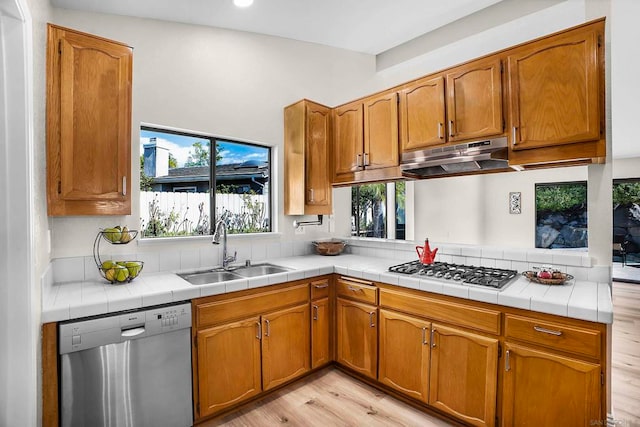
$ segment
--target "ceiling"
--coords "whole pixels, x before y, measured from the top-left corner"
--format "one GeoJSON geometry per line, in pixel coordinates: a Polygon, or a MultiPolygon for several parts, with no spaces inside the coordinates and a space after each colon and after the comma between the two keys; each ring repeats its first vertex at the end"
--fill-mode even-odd
{"type": "Polygon", "coordinates": [[[294,0],[254,0],[254,4],[247,8],[238,8],[229,0],[51,0],[54,6],[63,8],[210,26],[276,36],[309,42],[371,54],[378,54],[501,1],[497,0],[294,0]]]}

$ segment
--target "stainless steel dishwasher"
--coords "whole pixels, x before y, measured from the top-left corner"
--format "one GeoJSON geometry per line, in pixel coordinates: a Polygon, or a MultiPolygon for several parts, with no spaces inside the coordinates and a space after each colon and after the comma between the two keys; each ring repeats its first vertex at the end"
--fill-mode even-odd
{"type": "Polygon", "coordinates": [[[61,323],[59,327],[59,348],[61,369],[61,426],[123,427],[153,426],[184,427],[193,425],[191,350],[191,306],[188,302],[177,305],[169,305],[61,323]]]}

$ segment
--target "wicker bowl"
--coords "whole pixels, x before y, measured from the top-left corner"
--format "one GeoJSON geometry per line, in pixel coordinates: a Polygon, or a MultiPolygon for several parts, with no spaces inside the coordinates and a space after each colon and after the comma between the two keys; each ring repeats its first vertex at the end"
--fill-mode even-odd
{"type": "Polygon", "coordinates": [[[320,255],[332,256],[339,255],[344,249],[346,245],[345,241],[338,239],[329,239],[331,240],[317,241],[312,242],[315,248],[316,253],[320,255]]]}
{"type": "Polygon", "coordinates": [[[525,271],[521,274],[529,280],[535,283],[549,285],[563,285],[568,281],[574,278],[572,275],[566,273],[558,272],[554,272],[552,278],[541,278],[537,277],[537,272],[533,271],[525,271]]]}

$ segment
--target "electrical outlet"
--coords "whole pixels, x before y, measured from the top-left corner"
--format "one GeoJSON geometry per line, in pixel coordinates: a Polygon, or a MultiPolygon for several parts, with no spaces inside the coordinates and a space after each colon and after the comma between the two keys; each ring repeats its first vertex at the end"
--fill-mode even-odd
{"type": "Polygon", "coordinates": [[[299,227],[295,228],[295,233],[296,235],[300,235],[305,234],[305,228],[302,226],[297,226],[299,227]]]}

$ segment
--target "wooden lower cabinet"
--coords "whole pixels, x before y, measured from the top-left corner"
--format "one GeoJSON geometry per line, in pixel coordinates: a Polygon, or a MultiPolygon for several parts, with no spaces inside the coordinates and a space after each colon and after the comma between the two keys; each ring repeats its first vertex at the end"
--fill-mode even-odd
{"type": "Polygon", "coordinates": [[[325,297],[311,302],[311,368],[314,369],[331,362],[330,345],[330,311],[329,298],[325,297]]]}
{"type": "Polygon", "coordinates": [[[601,365],[595,364],[506,342],[503,381],[502,406],[502,426],[579,426],[600,425],[604,418],[600,412],[601,402],[601,365]]]}
{"type": "Polygon", "coordinates": [[[377,337],[377,306],[365,304],[338,298],[337,303],[337,362],[359,373],[374,379],[377,379],[377,358],[378,354],[377,337]]]}
{"type": "Polygon", "coordinates": [[[268,390],[301,375],[310,369],[309,304],[304,304],[265,315],[262,318],[262,378],[263,390],[268,390]]]}
{"type": "Polygon", "coordinates": [[[260,317],[251,317],[246,319],[210,328],[197,332],[198,374],[199,416],[203,417],[213,414],[238,403],[261,392],[261,362],[260,317]]]}
{"type": "Polygon", "coordinates": [[[432,324],[429,405],[453,416],[469,424],[477,426],[495,426],[497,389],[498,349],[500,342],[496,339],[435,323],[432,324]]]}
{"type": "Polygon", "coordinates": [[[430,335],[431,323],[421,319],[380,308],[379,317],[379,367],[378,380],[382,383],[391,387],[408,396],[427,403],[428,399],[430,348],[430,335]]]}

